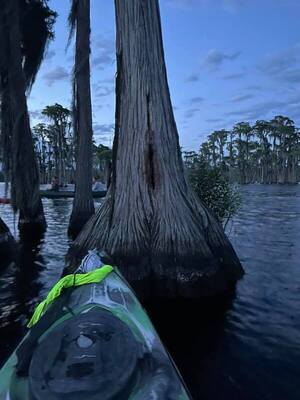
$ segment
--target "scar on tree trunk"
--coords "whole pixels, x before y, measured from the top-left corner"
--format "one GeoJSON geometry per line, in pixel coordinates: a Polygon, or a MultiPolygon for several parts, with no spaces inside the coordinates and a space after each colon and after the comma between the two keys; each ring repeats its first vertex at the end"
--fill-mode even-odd
{"type": "Polygon", "coordinates": [[[114,264],[118,266],[125,277],[133,286],[141,298],[158,297],[178,297],[194,298],[227,292],[244,273],[239,260],[223,229],[190,188],[185,174],[180,150],[178,134],[171,103],[164,58],[158,0],[116,0],[117,50],[116,107],[116,124],[113,148],[112,177],[110,188],[102,205],[86,225],[71,247],[67,257],[69,264],[69,270],[73,270],[89,249],[96,248],[106,252],[114,264]]]}

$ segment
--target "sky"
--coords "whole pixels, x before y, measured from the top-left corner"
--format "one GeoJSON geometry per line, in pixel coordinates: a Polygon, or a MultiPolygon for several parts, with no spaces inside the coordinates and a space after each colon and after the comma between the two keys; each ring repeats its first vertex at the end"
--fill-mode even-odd
{"type": "MultiPolygon", "coordinates": [[[[247,121],[252,123],[260,119],[270,119],[276,115],[285,115],[295,120],[296,126],[300,125],[300,0],[160,0],[160,5],[165,55],[172,102],[181,145],[185,151],[198,150],[201,144],[212,131],[231,128],[236,122],[247,121]]],[[[115,99],[114,95],[116,66],[115,59],[115,37],[114,0],[91,0],[91,78],[94,137],[97,143],[111,146],[114,128],[115,99]]],[[[71,107],[71,77],[74,60],[74,48],[72,44],[67,51],[68,31],[67,19],[70,6],[70,0],[49,0],[49,6],[59,14],[55,26],[55,40],[49,44],[45,58],[28,100],[32,126],[42,121],[41,110],[47,105],[59,103],[66,107],[71,107]]]]}

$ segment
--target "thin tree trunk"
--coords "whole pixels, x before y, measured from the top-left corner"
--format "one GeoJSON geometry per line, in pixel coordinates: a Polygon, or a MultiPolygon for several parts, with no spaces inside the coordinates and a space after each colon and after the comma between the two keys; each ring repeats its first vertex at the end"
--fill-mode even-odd
{"type": "Polygon", "coordinates": [[[110,159],[105,161],[104,174],[104,181],[106,185],[107,191],[110,185],[111,181],[111,179],[112,167],[110,159]]]}
{"type": "Polygon", "coordinates": [[[73,236],[77,236],[84,225],[95,212],[92,194],[92,164],[93,160],[92,151],[92,138],[93,134],[92,127],[92,111],[90,87],[90,63],[89,59],[90,53],[90,0],[83,0],[78,2],[77,8],[76,25],[76,49],[75,60],[74,83],[74,100],[75,106],[73,112],[75,113],[74,117],[75,124],[74,128],[77,141],[77,153],[75,183],[75,194],[72,212],[69,225],[69,233],[73,236]]]}
{"type": "Polygon", "coordinates": [[[242,276],[243,271],[240,263],[222,228],[200,202],[188,185],[181,156],[178,135],[171,104],[164,60],[158,0],[116,0],[117,44],[116,119],[116,130],[113,148],[112,180],[108,193],[101,207],[86,225],[72,246],[69,253],[70,270],[76,265],[87,250],[95,247],[106,252],[119,267],[141,297],[154,296],[172,296],[197,297],[214,294],[225,291],[242,276]]]}
{"type": "Polygon", "coordinates": [[[25,78],[22,66],[21,46],[19,24],[19,5],[17,0],[11,0],[9,4],[9,20],[8,39],[10,68],[8,74],[8,82],[11,108],[12,128],[12,183],[12,192],[11,194],[13,207],[20,212],[19,223],[20,234],[31,235],[45,230],[46,224],[41,200],[39,192],[40,188],[38,168],[34,150],[33,140],[30,127],[25,91],[25,78]]]}
{"type": "Polygon", "coordinates": [[[59,157],[58,161],[59,169],[59,173],[58,180],[59,178],[59,183],[62,187],[64,185],[63,178],[63,139],[62,141],[63,131],[62,123],[61,121],[58,132],[58,153],[59,157]]]}

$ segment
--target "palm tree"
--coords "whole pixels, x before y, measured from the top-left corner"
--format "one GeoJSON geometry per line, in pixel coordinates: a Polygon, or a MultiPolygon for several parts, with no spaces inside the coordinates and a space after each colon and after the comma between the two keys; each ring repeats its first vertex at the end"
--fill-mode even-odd
{"type": "Polygon", "coordinates": [[[35,150],[39,164],[40,177],[41,183],[47,183],[48,179],[47,178],[47,150],[48,144],[47,142],[48,130],[45,123],[40,123],[33,127],[34,140],[35,144],[35,150]]]}
{"type": "Polygon", "coordinates": [[[274,117],[270,122],[271,127],[270,136],[273,140],[272,146],[274,169],[277,174],[276,182],[281,183],[298,183],[299,155],[299,132],[294,123],[290,118],[279,115],[274,117]]]}
{"type": "Polygon", "coordinates": [[[211,148],[210,144],[207,142],[203,142],[201,146],[199,151],[200,155],[200,158],[207,162],[208,165],[211,165],[212,161],[212,157],[211,148]]]}
{"type": "Polygon", "coordinates": [[[269,141],[269,135],[271,131],[271,126],[270,122],[263,120],[258,120],[253,127],[253,131],[259,140],[259,147],[258,151],[260,155],[260,174],[261,172],[260,182],[266,184],[271,182],[271,170],[270,166],[271,154],[271,145],[269,141]]]}
{"type": "Polygon", "coordinates": [[[275,179],[276,183],[284,183],[285,168],[283,160],[283,135],[282,128],[284,124],[284,117],[280,116],[275,116],[270,122],[271,129],[269,135],[270,139],[272,139],[272,145],[271,143],[272,148],[273,170],[276,175],[275,179]]]}
{"type": "Polygon", "coordinates": [[[90,80],[90,0],[73,0],[70,16],[71,35],[76,27],[76,40],[75,61],[74,76],[73,111],[74,131],[77,145],[75,183],[75,195],[72,212],[69,224],[69,232],[73,237],[77,235],[88,220],[95,212],[92,194],[92,172],[93,162],[92,158],[93,144],[92,139],[93,135],[92,124],[92,108],[91,103],[90,80]]]}
{"type": "Polygon", "coordinates": [[[51,146],[53,150],[55,174],[58,178],[60,186],[65,184],[66,165],[67,143],[67,138],[71,123],[70,120],[70,110],[57,103],[53,105],[47,106],[42,110],[42,114],[50,120],[52,124],[48,125],[47,132],[48,130],[48,138],[50,142],[51,146]]]}
{"type": "Polygon", "coordinates": [[[229,177],[231,181],[233,180],[233,176],[235,167],[236,157],[236,149],[234,145],[234,134],[233,130],[230,130],[229,133],[229,140],[227,144],[228,156],[228,157],[229,177]]]}
{"type": "Polygon", "coordinates": [[[217,165],[218,158],[219,158],[217,153],[218,149],[217,143],[218,139],[217,134],[215,131],[208,136],[208,146],[209,146],[212,157],[212,162],[214,167],[218,166],[217,165]]]}
{"type": "Polygon", "coordinates": [[[1,115],[2,127],[1,125],[2,144],[4,148],[4,162],[7,179],[11,179],[11,196],[13,209],[19,211],[19,227],[21,235],[25,237],[44,230],[46,226],[42,203],[39,194],[39,175],[30,125],[25,92],[31,88],[44,55],[46,44],[53,34],[51,29],[55,19],[55,15],[42,0],[11,0],[1,2],[0,15],[0,71],[1,115]]]}
{"type": "Polygon", "coordinates": [[[242,267],[220,224],[215,220],[191,189],[186,178],[180,150],[178,134],[169,93],[164,56],[158,0],[115,0],[116,14],[117,45],[116,112],[116,129],[113,147],[112,181],[107,195],[102,205],[85,226],[70,249],[69,260],[72,268],[76,265],[87,250],[95,247],[105,251],[133,285],[141,297],[158,295],[168,297],[180,295],[187,297],[199,297],[205,294],[216,294],[230,288],[242,274],[242,267]]]}
{"type": "Polygon", "coordinates": [[[254,183],[258,181],[258,177],[259,173],[258,174],[259,154],[258,152],[259,144],[257,141],[252,139],[253,140],[249,140],[248,148],[249,148],[248,168],[247,171],[248,183],[254,183]]]}
{"type": "Polygon", "coordinates": [[[221,129],[223,130],[216,131],[214,132],[215,134],[216,141],[218,146],[219,160],[219,164],[224,172],[226,168],[224,156],[224,149],[227,141],[228,133],[225,129],[221,129]]]}
{"type": "Polygon", "coordinates": [[[245,122],[240,122],[235,125],[233,129],[233,134],[238,137],[235,141],[237,148],[237,163],[240,175],[240,183],[244,184],[248,182],[247,173],[248,169],[249,151],[249,141],[252,134],[252,129],[249,123],[245,122]]]}

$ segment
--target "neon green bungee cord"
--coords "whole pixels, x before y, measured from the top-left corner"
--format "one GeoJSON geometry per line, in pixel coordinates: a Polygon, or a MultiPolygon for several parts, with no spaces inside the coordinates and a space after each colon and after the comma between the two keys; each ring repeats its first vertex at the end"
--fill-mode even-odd
{"type": "Polygon", "coordinates": [[[108,274],[113,271],[113,267],[110,265],[105,265],[91,272],[85,273],[81,273],[71,274],[67,275],[58,281],[53,287],[50,291],[47,296],[36,308],[27,326],[29,329],[38,322],[42,316],[45,310],[55,299],[59,297],[62,291],[67,288],[80,286],[85,284],[98,283],[105,279],[108,274]]]}

